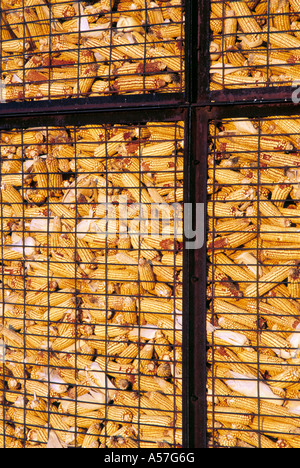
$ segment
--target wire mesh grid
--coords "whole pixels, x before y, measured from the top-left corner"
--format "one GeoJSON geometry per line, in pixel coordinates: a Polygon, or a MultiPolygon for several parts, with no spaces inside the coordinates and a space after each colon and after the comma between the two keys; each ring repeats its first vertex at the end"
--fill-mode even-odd
{"type": "Polygon", "coordinates": [[[216,120],[210,123],[210,152],[208,162],[208,237],[207,338],[208,342],[207,373],[208,446],[215,448],[225,447],[268,448],[298,448],[300,443],[299,430],[299,329],[300,298],[299,253],[299,151],[300,119],[298,115],[293,117],[243,118],[216,120]]]}
{"type": "Polygon", "coordinates": [[[210,73],[211,77],[210,84],[211,91],[215,91],[218,97],[218,91],[231,90],[240,90],[246,93],[254,89],[263,96],[270,89],[278,88],[279,93],[283,87],[299,86],[300,71],[299,64],[299,51],[300,43],[299,26],[300,4],[298,0],[253,0],[255,1],[241,0],[234,1],[212,0],[210,27],[211,32],[210,53],[211,62],[210,73]]]}
{"type": "Polygon", "coordinates": [[[18,0],[13,2],[1,1],[1,54],[2,102],[17,101],[51,100],[56,99],[105,96],[127,94],[162,93],[184,93],[184,33],[185,21],[183,0],[158,1],[138,0],[134,1],[120,0],[105,0],[86,2],[35,0],[18,0]]]}
{"type": "Polygon", "coordinates": [[[0,132],[1,170],[1,254],[0,399],[0,445],[5,448],[58,447],[107,448],[169,448],[182,446],[182,305],[183,231],[182,224],[184,123],[180,122],[155,122],[127,125],[94,125],[16,129],[0,132]]]}

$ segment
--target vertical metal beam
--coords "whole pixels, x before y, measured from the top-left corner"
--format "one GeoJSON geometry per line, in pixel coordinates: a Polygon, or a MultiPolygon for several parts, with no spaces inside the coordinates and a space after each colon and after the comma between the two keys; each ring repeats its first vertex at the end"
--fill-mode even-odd
{"type": "MultiPolygon", "coordinates": [[[[193,448],[206,448],[206,328],[206,248],[205,244],[199,249],[184,251],[184,264],[186,283],[185,282],[184,304],[188,309],[188,324],[185,320],[183,331],[186,342],[186,354],[184,362],[185,371],[188,375],[189,386],[188,391],[188,398],[186,402],[189,429],[187,446],[193,448]]],[[[186,139],[187,147],[186,151],[190,156],[186,158],[186,167],[185,203],[193,203],[195,212],[197,203],[203,203],[206,211],[206,182],[207,176],[208,126],[207,113],[203,110],[190,109],[187,126],[187,135],[186,139]]],[[[206,217],[202,227],[204,231],[204,239],[206,231],[206,217]]],[[[198,221],[194,218],[194,224],[198,221]]]]}
{"type": "Polygon", "coordinates": [[[195,77],[198,89],[197,101],[198,105],[206,105],[210,100],[209,90],[210,86],[210,54],[209,50],[210,44],[210,1],[206,0],[198,0],[198,12],[194,14],[197,18],[198,24],[198,30],[194,32],[194,39],[191,46],[193,50],[196,48],[197,55],[194,59],[194,63],[192,64],[194,76],[196,72],[198,77],[195,77]]]}
{"type": "MultiPolygon", "coordinates": [[[[110,97],[106,99],[79,99],[44,102],[11,103],[0,106],[1,125],[5,128],[9,126],[53,125],[71,124],[75,125],[79,122],[106,121],[126,121],[151,118],[155,116],[155,120],[178,118],[186,112],[185,188],[184,203],[202,203],[206,205],[207,158],[208,150],[208,112],[201,106],[209,101],[209,86],[210,0],[186,0],[186,93],[184,99],[181,94],[110,97]]],[[[184,448],[206,448],[206,276],[206,249],[204,245],[200,250],[184,250],[184,306],[186,319],[183,324],[184,344],[185,351],[183,364],[184,378],[183,400],[184,404],[184,448]]],[[[203,229],[206,234],[206,220],[203,229]]]]}

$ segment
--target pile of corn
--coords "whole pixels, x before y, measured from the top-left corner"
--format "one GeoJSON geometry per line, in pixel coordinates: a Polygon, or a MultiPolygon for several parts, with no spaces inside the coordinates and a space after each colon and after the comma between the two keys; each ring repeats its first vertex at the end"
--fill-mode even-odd
{"type": "Polygon", "coordinates": [[[88,97],[129,93],[136,94],[152,92],[179,92],[183,90],[184,52],[184,14],[181,0],[171,0],[167,2],[143,0],[100,0],[96,2],[80,2],[56,0],[1,0],[1,28],[0,33],[1,45],[2,85],[2,101],[53,99],[72,97],[88,97]]]}
{"type": "Polygon", "coordinates": [[[175,202],[179,207],[183,199],[183,123],[150,123],[139,126],[100,125],[59,128],[50,127],[0,132],[1,168],[1,204],[0,339],[0,446],[8,448],[68,447],[103,448],[171,447],[182,445],[182,230],[179,212],[175,215],[175,202]],[[154,204],[163,210],[156,218],[151,217],[150,209],[154,204]],[[126,208],[126,217],[121,211],[126,208]],[[151,224],[152,232],[146,229],[151,224]]]}
{"type": "Polygon", "coordinates": [[[211,7],[211,43],[210,47],[211,61],[211,90],[249,88],[271,86],[289,86],[300,78],[300,0],[212,0],[211,7]]]}
{"type": "Polygon", "coordinates": [[[239,119],[211,124],[210,133],[212,139],[208,173],[208,217],[209,229],[207,246],[209,258],[208,291],[209,309],[207,319],[209,349],[208,354],[208,428],[213,446],[239,446],[267,448],[300,448],[299,398],[300,394],[300,272],[299,268],[300,230],[300,180],[299,175],[300,117],[293,118],[275,117],[262,120],[239,119]]]}

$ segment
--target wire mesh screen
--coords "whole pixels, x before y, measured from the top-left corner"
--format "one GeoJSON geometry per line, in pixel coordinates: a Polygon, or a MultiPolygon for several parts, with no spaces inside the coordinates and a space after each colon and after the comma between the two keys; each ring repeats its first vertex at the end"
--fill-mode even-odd
{"type": "Polygon", "coordinates": [[[280,86],[290,86],[300,78],[299,60],[300,34],[299,26],[300,10],[300,4],[298,0],[253,0],[239,0],[235,1],[211,0],[211,42],[210,46],[211,66],[211,90],[259,88],[268,88],[280,86]]]}
{"type": "Polygon", "coordinates": [[[184,92],[184,0],[172,0],[168,2],[139,0],[132,1],[122,0],[105,0],[86,2],[35,0],[19,0],[15,2],[1,1],[1,54],[2,102],[102,96],[116,94],[136,94],[156,92],[184,92]]]}
{"type": "Polygon", "coordinates": [[[7,448],[47,447],[122,448],[180,447],[182,443],[182,251],[183,241],[182,218],[183,184],[183,122],[160,123],[149,122],[141,125],[103,125],[29,128],[23,130],[1,131],[1,250],[0,295],[1,299],[0,432],[0,446],[7,448]]]}
{"type": "Polygon", "coordinates": [[[208,204],[208,282],[207,295],[208,305],[207,322],[208,356],[207,386],[209,447],[300,448],[299,397],[299,344],[300,286],[299,263],[299,171],[300,117],[276,117],[264,119],[237,119],[212,122],[210,126],[211,149],[209,157],[208,178],[209,199],[208,204]]]}

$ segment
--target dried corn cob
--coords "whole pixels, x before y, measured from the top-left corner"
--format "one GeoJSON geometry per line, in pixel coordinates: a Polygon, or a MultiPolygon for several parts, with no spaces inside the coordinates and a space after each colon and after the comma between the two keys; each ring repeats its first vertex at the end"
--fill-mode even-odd
{"type": "MultiPolygon", "coordinates": [[[[218,421],[222,423],[242,424],[247,426],[251,424],[253,420],[254,416],[254,415],[250,414],[243,410],[237,410],[230,407],[226,407],[218,406],[214,408],[214,418],[218,421]]],[[[209,415],[208,413],[208,417],[209,419],[209,415]]]]}

